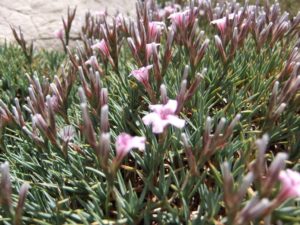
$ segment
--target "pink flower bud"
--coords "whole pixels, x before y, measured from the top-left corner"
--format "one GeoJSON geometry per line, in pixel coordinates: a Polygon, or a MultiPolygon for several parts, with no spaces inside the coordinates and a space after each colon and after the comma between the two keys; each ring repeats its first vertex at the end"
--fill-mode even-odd
{"type": "Polygon", "coordinates": [[[118,28],[122,27],[125,22],[124,16],[120,13],[115,17],[116,27],[118,28]]]}
{"type": "Polygon", "coordinates": [[[163,83],[160,87],[161,101],[163,104],[166,104],[168,100],[167,91],[166,87],[163,83]]]}
{"type": "Polygon", "coordinates": [[[160,37],[162,29],[164,29],[165,25],[163,22],[155,21],[151,21],[153,22],[149,22],[148,27],[148,35],[149,41],[155,41],[160,37]]]}
{"type": "Polygon", "coordinates": [[[225,34],[226,26],[227,26],[227,22],[226,17],[225,17],[211,21],[211,24],[216,25],[221,34],[223,35],[225,34]]]}
{"type": "Polygon", "coordinates": [[[155,48],[156,48],[161,45],[154,42],[147,44],[146,45],[146,56],[147,60],[149,60],[151,56],[152,55],[153,55],[155,48]]]}
{"type": "Polygon", "coordinates": [[[27,183],[23,183],[21,187],[19,193],[19,198],[16,209],[15,218],[15,223],[17,224],[21,224],[21,222],[23,211],[25,204],[25,202],[30,185],[27,183]]]}
{"type": "Polygon", "coordinates": [[[218,49],[221,55],[222,60],[225,64],[227,62],[227,58],[226,53],[223,46],[222,42],[219,36],[217,35],[215,35],[215,40],[216,46],[218,49]]]}
{"type": "Polygon", "coordinates": [[[281,188],[280,192],[277,197],[278,201],[282,203],[289,198],[300,197],[300,175],[299,173],[289,169],[282,171],[279,174],[279,179],[281,183],[281,188]]]}
{"type": "Polygon", "coordinates": [[[47,133],[48,131],[48,125],[44,118],[43,118],[41,114],[35,114],[33,117],[33,122],[42,132],[47,133]]]}
{"type": "Polygon", "coordinates": [[[61,39],[62,40],[64,36],[64,29],[62,28],[58,29],[54,32],[54,37],[58,39],[61,39]]]}
{"type": "Polygon", "coordinates": [[[101,113],[100,118],[101,116],[100,120],[101,118],[100,124],[101,122],[101,132],[103,132],[107,133],[109,130],[109,118],[108,105],[103,105],[101,109],[101,113]]]}
{"type": "Polygon", "coordinates": [[[172,23],[176,30],[177,28],[181,30],[182,30],[188,26],[190,21],[191,16],[190,14],[190,10],[186,10],[188,11],[181,12],[177,12],[170,15],[169,18],[170,19],[172,23]]]}
{"type": "Polygon", "coordinates": [[[85,63],[86,65],[90,65],[94,68],[98,68],[99,64],[98,65],[97,57],[95,56],[91,56],[85,63]]]}
{"type": "Polygon", "coordinates": [[[102,88],[100,92],[100,102],[101,106],[103,106],[108,104],[108,92],[107,88],[102,88]]]}
{"type": "Polygon", "coordinates": [[[10,163],[6,162],[0,165],[0,172],[1,176],[0,183],[0,205],[4,205],[3,204],[10,206],[12,202],[11,197],[11,192],[12,194],[10,175],[9,168],[9,164],[10,163]]]}
{"type": "Polygon", "coordinates": [[[139,82],[143,84],[145,88],[148,88],[150,86],[149,81],[149,71],[153,66],[151,65],[147,65],[149,66],[138,68],[140,69],[134,70],[132,71],[130,75],[133,75],[139,82]]]}
{"type": "Polygon", "coordinates": [[[98,49],[103,56],[107,58],[111,55],[110,54],[109,48],[107,43],[103,38],[101,41],[91,46],[92,49],[98,49]]]}

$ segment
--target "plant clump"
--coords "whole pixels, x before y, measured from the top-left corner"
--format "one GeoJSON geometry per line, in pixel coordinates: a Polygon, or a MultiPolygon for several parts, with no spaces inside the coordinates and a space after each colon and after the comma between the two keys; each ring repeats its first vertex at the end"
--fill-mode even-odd
{"type": "MultiPolygon", "coordinates": [[[[300,14],[292,18],[275,3],[239,4],[234,1],[213,4],[208,0],[178,4],[167,3],[163,6],[152,0],[136,3],[136,17],[127,17],[119,13],[110,16],[106,11],[95,14],[87,11],[75,48],[69,47],[70,33],[76,10],[68,10],[68,20],[63,19],[63,27],[55,32],[55,36],[61,41],[65,56],[55,75],[49,76],[32,71],[32,66],[26,76],[29,86],[22,87],[24,95],[15,97],[12,104],[1,96],[0,105],[1,148],[0,153],[1,166],[0,187],[0,221],[4,224],[206,224],[294,224],[300,221],[299,215],[300,179],[299,166],[300,128],[300,49],[300,14]]],[[[12,29],[29,65],[34,65],[36,59],[32,45],[29,49],[20,29],[20,35],[12,29]]]]}

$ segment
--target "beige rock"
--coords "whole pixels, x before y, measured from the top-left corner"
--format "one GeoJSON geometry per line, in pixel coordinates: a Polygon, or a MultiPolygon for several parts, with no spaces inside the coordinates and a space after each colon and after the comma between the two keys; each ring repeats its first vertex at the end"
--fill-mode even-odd
{"type": "Polygon", "coordinates": [[[49,48],[56,48],[56,46],[60,46],[60,42],[54,39],[53,32],[63,25],[61,19],[62,16],[66,17],[68,5],[72,8],[77,7],[77,11],[74,23],[72,28],[73,32],[79,31],[81,23],[87,11],[93,12],[102,11],[107,9],[109,14],[113,15],[118,11],[125,14],[134,14],[135,6],[135,0],[0,0],[0,42],[7,41],[14,41],[10,27],[11,24],[14,27],[21,27],[26,40],[33,40],[36,47],[49,48]]]}

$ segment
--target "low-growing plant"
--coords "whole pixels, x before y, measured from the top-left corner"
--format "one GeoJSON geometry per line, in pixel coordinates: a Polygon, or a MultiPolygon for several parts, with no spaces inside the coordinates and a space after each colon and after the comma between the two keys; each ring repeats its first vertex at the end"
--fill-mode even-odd
{"type": "Polygon", "coordinates": [[[27,75],[28,85],[28,94],[22,102],[17,95],[12,105],[0,100],[1,127],[2,131],[0,157],[1,161],[0,204],[0,221],[6,224],[216,224],[295,224],[300,221],[298,214],[300,190],[299,157],[300,135],[299,97],[300,79],[299,75],[300,61],[299,40],[300,14],[291,20],[287,12],[282,12],[278,3],[261,5],[241,4],[234,2],[212,3],[208,0],[178,4],[166,3],[163,7],[155,1],[137,2],[136,19],[119,14],[111,16],[105,11],[94,15],[88,12],[81,29],[80,38],[75,49],[64,45],[67,57],[56,76],[46,78],[42,72],[27,75]]]}

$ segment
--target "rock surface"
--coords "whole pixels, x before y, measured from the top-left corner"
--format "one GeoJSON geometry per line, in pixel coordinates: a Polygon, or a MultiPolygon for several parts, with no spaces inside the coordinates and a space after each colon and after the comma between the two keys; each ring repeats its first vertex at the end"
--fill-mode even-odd
{"type": "Polygon", "coordinates": [[[61,16],[66,18],[68,6],[72,9],[77,5],[77,11],[72,30],[74,31],[79,30],[82,19],[87,11],[94,12],[104,11],[106,8],[110,15],[114,15],[115,12],[119,11],[125,14],[133,14],[135,9],[135,0],[0,0],[0,43],[6,40],[10,42],[14,40],[11,32],[10,25],[16,28],[21,27],[24,34],[25,40],[33,40],[36,47],[49,48],[56,47],[56,44],[60,46],[60,42],[54,39],[53,32],[57,29],[62,26],[61,16]]]}

